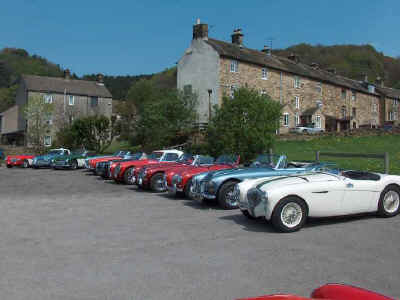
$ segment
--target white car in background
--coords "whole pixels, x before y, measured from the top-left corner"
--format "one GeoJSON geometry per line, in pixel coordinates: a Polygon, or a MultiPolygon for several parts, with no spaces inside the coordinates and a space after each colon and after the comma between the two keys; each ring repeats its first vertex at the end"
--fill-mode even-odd
{"type": "Polygon", "coordinates": [[[316,133],[320,133],[324,132],[324,129],[322,128],[318,128],[311,125],[309,126],[297,126],[293,128],[290,128],[290,132],[293,133],[309,133],[311,134],[316,133]]]}
{"type": "Polygon", "coordinates": [[[246,180],[236,185],[234,192],[239,201],[239,208],[247,218],[263,217],[271,222],[276,229],[283,232],[292,232],[301,229],[306,221],[307,217],[327,217],[349,215],[363,213],[376,212],[383,217],[393,217],[400,213],[400,176],[358,171],[343,171],[338,174],[321,172],[312,174],[303,174],[246,180]]]}

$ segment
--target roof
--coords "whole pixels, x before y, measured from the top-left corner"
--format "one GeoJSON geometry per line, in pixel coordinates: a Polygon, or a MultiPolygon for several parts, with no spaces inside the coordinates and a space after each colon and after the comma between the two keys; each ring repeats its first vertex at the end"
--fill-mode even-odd
{"type": "Polygon", "coordinates": [[[284,57],[273,55],[268,55],[264,52],[248,48],[235,44],[209,38],[206,42],[211,46],[222,56],[227,57],[254,64],[267,67],[310,78],[323,82],[325,82],[344,87],[365,93],[377,95],[377,94],[369,92],[367,86],[363,85],[363,82],[358,81],[343,77],[325,70],[314,68],[306,64],[294,61],[284,57]]]}
{"type": "Polygon", "coordinates": [[[376,88],[378,92],[390,98],[393,98],[400,99],[400,90],[386,87],[377,86],[376,88]]]}
{"type": "Polygon", "coordinates": [[[105,86],[93,81],[80,80],[60,78],[61,77],[51,77],[31,75],[23,75],[22,79],[25,83],[27,89],[31,91],[46,92],[65,93],[78,95],[93,96],[101,97],[106,98],[112,98],[111,94],[105,86]]]}

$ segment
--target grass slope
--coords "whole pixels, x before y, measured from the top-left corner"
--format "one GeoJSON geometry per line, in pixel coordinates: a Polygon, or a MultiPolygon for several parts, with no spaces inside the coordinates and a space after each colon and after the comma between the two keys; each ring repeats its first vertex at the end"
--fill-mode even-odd
{"type": "MultiPolygon", "coordinates": [[[[274,152],[279,153],[286,154],[290,160],[315,160],[315,154],[317,150],[323,151],[336,152],[367,153],[381,153],[388,152],[390,160],[390,174],[395,174],[400,175],[400,135],[383,135],[381,136],[355,137],[324,137],[306,141],[277,141],[275,147],[274,152]]],[[[321,161],[327,161],[336,162],[341,168],[348,169],[366,170],[378,172],[384,172],[384,160],[359,158],[339,158],[321,157],[321,161]]]]}

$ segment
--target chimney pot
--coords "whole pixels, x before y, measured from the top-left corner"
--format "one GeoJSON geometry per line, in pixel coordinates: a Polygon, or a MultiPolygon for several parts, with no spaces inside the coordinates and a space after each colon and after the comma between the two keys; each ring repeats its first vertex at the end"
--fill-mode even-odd
{"type": "Polygon", "coordinates": [[[97,77],[96,80],[99,85],[104,85],[104,78],[103,74],[99,73],[96,77],[97,77]]]}
{"type": "Polygon", "coordinates": [[[198,39],[202,39],[207,40],[208,38],[208,24],[202,24],[198,18],[196,22],[197,24],[193,26],[193,40],[198,39]]]}
{"type": "Polygon", "coordinates": [[[265,45],[264,44],[264,48],[260,51],[266,53],[267,55],[271,55],[271,50],[269,46],[265,45]]]}
{"type": "Polygon", "coordinates": [[[234,33],[231,35],[233,45],[234,44],[239,45],[243,45],[243,36],[244,36],[242,32],[242,29],[236,29],[232,32],[234,33]]]}
{"type": "Polygon", "coordinates": [[[66,79],[70,79],[71,77],[70,71],[71,70],[68,69],[64,70],[64,78],[66,79]]]}

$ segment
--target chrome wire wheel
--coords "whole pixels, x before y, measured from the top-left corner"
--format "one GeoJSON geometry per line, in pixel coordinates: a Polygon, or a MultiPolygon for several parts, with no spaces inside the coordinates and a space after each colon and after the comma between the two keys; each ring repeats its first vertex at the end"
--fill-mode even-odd
{"type": "Polygon", "coordinates": [[[228,205],[234,206],[238,206],[238,197],[237,192],[236,194],[234,187],[236,186],[232,185],[228,191],[227,190],[226,197],[226,201],[230,204],[228,205]]]}
{"type": "Polygon", "coordinates": [[[389,190],[385,195],[383,201],[383,207],[386,212],[390,214],[394,213],[395,212],[399,209],[400,203],[400,198],[399,194],[395,191],[393,190],[389,190]]]}
{"type": "Polygon", "coordinates": [[[300,205],[294,202],[289,202],[282,208],[281,215],[281,220],[283,224],[284,225],[289,228],[293,228],[297,226],[301,223],[303,216],[303,211],[300,205]]]}
{"type": "Polygon", "coordinates": [[[134,170],[135,169],[131,168],[127,171],[129,173],[127,174],[128,180],[128,184],[132,185],[134,184],[136,180],[134,176],[134,170]]]}

